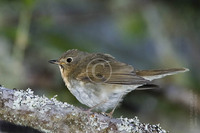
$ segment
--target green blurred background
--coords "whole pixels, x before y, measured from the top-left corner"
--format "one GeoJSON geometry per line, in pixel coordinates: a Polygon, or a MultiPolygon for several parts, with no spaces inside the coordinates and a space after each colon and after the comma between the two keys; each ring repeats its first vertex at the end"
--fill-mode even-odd
{"type": "MultiPolygon", "coordinates": [[[[178,67],[186,67],[190,69],[190,72],[169,77],[153,82],[159,85],[161,89],[142,91],[135,91],[128,94],[124,99],[120,107],[116,109],[114,117],[130,117],[138,116],[141,122],[155,124],[160,123],[163,128],[171,132],[178,133],[200,133],[200,32],[200,0],[175,0],[171,1],[165,0],[58,0],[60,1],[52,0],[20,0],[0,0],[0,84],[8,88],[13,88],[24,89],[31,88],[38,95],[45,95],[50,98],[58,94],[57,99],[78,106],[82,106],[70,93],[65,86],[61,78],[58,67],[47,63],[51,59],[56,59],[65,51],[72,48],[90,52],[96,52],[109,53],[121,61],[132,65],[137,69],[152,69],[178,67]]],[[[16,127],[5,122],[1,122],[0,130],[6,132],[36,132],[38,131],[20,127],[16,127]]]]}

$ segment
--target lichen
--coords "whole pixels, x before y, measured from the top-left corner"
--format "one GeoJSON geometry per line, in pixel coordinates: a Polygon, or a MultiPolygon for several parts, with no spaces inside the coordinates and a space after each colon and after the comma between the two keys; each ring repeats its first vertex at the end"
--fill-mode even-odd
{"type": "Polygon", "coordinates": [[[152,125],[148,124],[140,123],[137,117],[133,118],[134,119],[122,118],[122,117],[117,119],[109,117],[103,113],[87,112],[66,103],[61,102],[56,100],[56,96],[50,99],[43,95],[41,97],[33,94],[33,92],[30,88],[25,91],[21,90],[11,90],[4,88],[0,87],[0,91],[1,101],[2,102],[0,112],[0,117],[2,120],[6,120],[16,124],[22,125],[29,126],[44,132],[56,132],[63,131],[68,132],[72,131],[83,132],[121,132],[144,133],[142,132],[151,133],[166,133],[166,131],[161,128],[159,124],[157,125],[152,125]]]}
{"type": "Polygon", "coordinates": [[[137,127],[139,123],[139,120],[136,118],[138,117],[136,117],[132,119],[124,118],[120,117],[119,120],[120,118],[121,123],[117,124],[118,130],[120,131],[133,132],[131,131],[139,132],[138,128],[137,127]]]}
{"type": "Polygon", "coordinates": [[[107,121],[103,120],[96,114],[91,114],[93,115],[89,115],[87,124],[85,125],[88,125],[92,127],[95,127],[97,131],[100,131],[105,129],[109,127],[109,123],[107,121]]]}
{"type": "Polygon", "coordinates": [[[138,118],[136,117],[132,119],[124,118],[120,117],[119,120],[120,118],[121,123],[118,123],[117,126],[119,131],[131,132],[136,133],[141,133],[146,132],[150,133],[154,132],[159,133],[168,133],[160,127],[160,124],[155,125],[151,125],[143,123],[140,123],[138,118]]]}
{"type": "Polygon", "coordinates": [[[73,106],[66,103],[61,102],[56,100],[56,96],[55,96],[49,100],[46,96],[42,95],[44,96],[40,97],[36,95],[34,95],[32,90],[28,88],[26,91],[20,90],[15,90],[14,93],[15,100],[14,100],[12,109],[22,109],[24,105],[25,106],[29,108],[28,109],[31,111],[34,111],[36,109],[41,109],[42,107],[42,110],[38,110],[41,112],[39,113],[44,113],[50,110],[52,109],[49,106],[48,108],[48,104],[52,105],[53,104],[56,106],[63,108],[66,107],[71,107],[73,106]]]}

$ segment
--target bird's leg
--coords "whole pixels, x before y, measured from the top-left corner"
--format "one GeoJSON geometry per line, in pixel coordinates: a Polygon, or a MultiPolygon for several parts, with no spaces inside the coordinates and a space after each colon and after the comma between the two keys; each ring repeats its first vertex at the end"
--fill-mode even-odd
{"type": "Polygon", "coordinates": [[[111,119],[112,117],[112,116],[119,103],[123,96],[123,93],[119,98],[117,103],[114,108],[113,108],[111,112],[107,113],[107,114],[111,119]]]}
{"type": "Polygon", "coordinates": [[[103,100],[105,101],[102,101],[89,109],[85,111],[88,115],[90,114],[92,110],[93,110],[99,106],[105,103],[107,100],[103,100]]]}

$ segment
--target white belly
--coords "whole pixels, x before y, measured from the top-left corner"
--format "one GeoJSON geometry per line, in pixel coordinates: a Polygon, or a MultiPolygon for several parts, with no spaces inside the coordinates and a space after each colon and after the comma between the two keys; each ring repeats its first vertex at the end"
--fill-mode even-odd
{"type": "Polygon", "coordinates": [[[95,105],[100,104],[95,108],[102,111],[107,111],[105,110],[111,109],[117,106],[117,104],[121,101],[123,96],[129,92],[133,90],[139,86],[140,85],[120,85],[104,84],[100,84],[86,83],[86,84],[82,82],[74,80],[70,81],[70,83],[66,84],[71,93],[83,104],[84,104],[90,107],[94,107],[95,105]]]}

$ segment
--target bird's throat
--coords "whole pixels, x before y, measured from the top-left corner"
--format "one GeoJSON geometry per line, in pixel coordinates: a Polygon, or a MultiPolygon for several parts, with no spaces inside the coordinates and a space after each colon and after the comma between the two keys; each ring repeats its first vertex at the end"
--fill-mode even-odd
{"type": "Polygon", "coordinates": [[[69,88],[70,86],[68,75],[68,73],[60,66],[59,65],[61,75],[64,82],[67,87],[69,88]]]}

